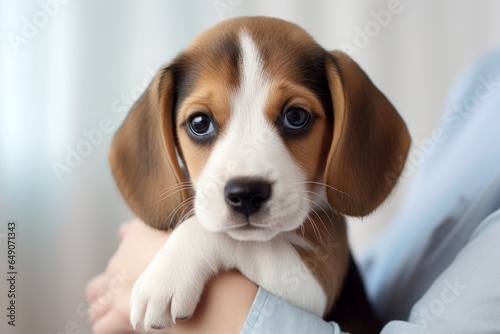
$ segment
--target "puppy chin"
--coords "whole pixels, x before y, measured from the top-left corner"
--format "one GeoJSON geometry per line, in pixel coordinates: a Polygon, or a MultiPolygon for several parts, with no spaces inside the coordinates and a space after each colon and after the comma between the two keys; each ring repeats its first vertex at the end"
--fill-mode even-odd
{"type": "Polygon", "coordinates": [[[241,241],[253,241],[264,242],[268,241],[272,239],[280,233],[280,231],[271,230],[257,227],[248,226],[248,227],[239,228],[235,229],[230,229],[225,231],[227,235],[236,240],[241,241]]]}
{"type": "Polygon", "coordinates": [[[225,233],[233,239],[240,241],[269,241],[279,234],[282,231],[255,226],[248,224],[243,220],[236,219],[223,219],[225,218],[211,219],[202,215],[197,215],[199,222],[206,231],[217,233],[225,233]],[[223,223],[225,222],[231,222],[229,223],[223,223]]]}

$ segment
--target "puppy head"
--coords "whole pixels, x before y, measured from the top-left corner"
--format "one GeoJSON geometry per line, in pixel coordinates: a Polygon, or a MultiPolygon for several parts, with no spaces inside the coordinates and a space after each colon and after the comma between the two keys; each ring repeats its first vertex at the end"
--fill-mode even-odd
{"type": "Polygon", "coordinates": [[[205,32],[184,52],[158,73],[148,89],[133,108],[115,137],[110,154],[110,161],[117,184],[131,207],[142,219],[157,228],[168,228],[169,222],[181,219],[182,212],[190,211],[192,203],[199,222],[208,230],[227,233],[234,238],[242,240],[268,240],[280,233],[297,229],[306,219],[313,204],[324,195],[332,209],[342,214],[361,216],[370,212],[383,201],[392,188],[397,177],[385,178],[386,174],[399,176],[409,145],[409,137],[405,125],[390,103],[371,82],[361,69],[343,53],[325,51],[302,29],[285,21],[267,18],[239,18],[224,22],[205,32]],[[186,166],[186,173],[181,172],[179,160],[186,166]]]}

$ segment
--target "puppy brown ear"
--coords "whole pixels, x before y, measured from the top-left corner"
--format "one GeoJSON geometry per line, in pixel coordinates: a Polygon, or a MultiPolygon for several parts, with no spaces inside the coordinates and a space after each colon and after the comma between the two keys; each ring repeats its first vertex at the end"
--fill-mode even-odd
{"type": "Polygon", "coordinates": [[[348,56],[342,52],[332,51],[327,62],[327,74],[333,102],[334,117],[333,136],[325,171],[324,182],[332,187],[326,189],[327,199],[332,208],[342,214],[353,216],[364,216],[374,210],[388,195],[394,186],[404,166],[411,140],[406,125],[388,99],[378,90],[360,67],[348,56]]]}
{"type": "Polygon", "coordinates": [[[159,71],[147,89],[133,107],[115,135],[108,157],[115,180],[123,196],[130,207],[138,217],[153,227],[160,229],[167,229],[172,222],[177,223],[179,217],[174,212],[186,197],[178,185],[183,181],[182,173],[178,164],[175,147],[173,116],[174,94],[174,85],[171,71],[167,68],[159,71]]]}

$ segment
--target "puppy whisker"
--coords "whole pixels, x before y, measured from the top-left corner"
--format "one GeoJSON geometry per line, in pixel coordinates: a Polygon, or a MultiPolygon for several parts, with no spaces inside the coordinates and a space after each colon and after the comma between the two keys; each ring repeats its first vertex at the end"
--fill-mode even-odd
{"type": "Polygon", "coordinates": [[[312,226],[315,236],[315,238],[320,241],[321,246],[322,244],[322,240],[321,233],[319,229],[314,221],[310,216],[308,213],[303,210],[299,209],[300,212],[305,213],[306,213],[306,218],[311,224],[311,228],[312,226]]]}
{"type": "Polygon", "coordinates": [[[186,186],[191,185],[191,181],[183,181],[185,182],[180,182],[166,188],[158,193],[158,196],[161,196],[165,194],[165,193],[170,191],[174,189],[182,186],[186,186]]]}
{"type": "MultiPolygon", "coordinates": [[[[313,207],[309,206],[310,211],[312,211],[318,218],[322,224],[328,234],[331,238],[333,238],[325,223],[319,214],[313,207]]],[[[329,220],[331,225],[335,230],[335,227],[332,220],[331,219],[330,215],[320,206],[319,206],[329,220]]],[[[318,206],[315,202],[307,198],[301,197],[303,199],[318,206]]]]}
{"type": "Polygon", "coordinates": [[[168,221],[169,230],[171,228],[172,222],[172,221],[176,215],[176,214],[181,208],[185,206],[190,205],[194,202],[195,198],[196,197],[192,196],[183,201],[178,205],[176,207],[167,217],[165,220],[166,223],[168,221]]]}
{"type": "MultiPolygon", "coordinates": [[[[327,209],[325,209],[324,207],[315,201],[306,197],[301,197],[300,195],[300,199],[301,198],[308,201],[308,202],[313,204],[315,208],[320,208],[328,219],[331,224],[333,224],[331,217],[333,214],[333,209],[329,204],[327,209]],[[330,211],[328,213],[327,210],[328,209],[330,209],[330,211]]],[[[311,205],[310,209],[312,210],[314,209],[311,205]]],[[[324,199],[322,200],[326,202],[324,199]]],[[[306,190],[305,192],[307,192],[306,190]]]]}
{"type": "MultiPolygon", "coordinates": [[[[320,208],[328,219],[334,230],[335,230],[335,227],[331,218],[331,213],[329,213],[325,210],[323,206],[311,199],[307,197],[301,196],[299,194],[299,198],[300,198],[307,201],[307,202],[311,203],[315,206],[320,208]]],[[[313,212],[319,219],[321,223],[330,237],[334,239],[332,235],[328,229],[324,221],[321,216],[315,209],[313,206],[309,205],[309,210],[313,212]]],[[[317,193],[311,191],[305,190],[299,190],[300,192],[304,192],[309,194],[315,194],[317,193]]],[[[301,225],[301,229],[303,229],[303,225],[301,225]]],[[[308,220],[312,222],[311,218],[308,220]]],[[[326,202],[323,198],[322,201],[326,202]]]]}
{"type": "Polygon", "coordinates": [[[190,189],[194,189],[195,188],[191,185],[188,186],[186,185],[182,186],[177,187],[177,189],[172,189],[166,192],[162,195],[160,197],[158,201],[159,202],[160,202],[177,193],[181,191],[190,189]]]}
{"type": "MultiPolygon", "coordinates": [[[[334,238],[328,229],[324,221],[321,216],[314,208],[310,206],[309,208],[318,218],[323,226],[325,230],[328,234],[330,238],[334,239],[334,238]]],[[[334,226],[329,214],[321,207],[320,207],[328,218],[333,228],[335,229],[335,226],[334,226]]],[[[317,204],[313,201],[306,198],[302,198],[316,205],[317,207],[317,204]]]]}
{"type": "MultiPolygon", "coordinates": [[[[321,202],[322,203],[326,205],[328,210],[334,211],[333,209],[326,199],[323,197],[316,196],[321,202]]],[[[309,200],[311,201],[317,206],[321,208],[325,213],[329,218],[331,214],[332,213],[328,214],[326,211],[323,205],[314,201],[310,199],[309,200]]],[[[306,190],[300,189],[298,189],[295,191],[307,193],[308,194],[317,195],[317,193],[313,191],[306,190]]]]}
{"type": "MultiPolygon", "coordinates": [[[[331,242],[335,242],[336,238],[331,234],[322,218],[320,217],[314,208],[310,207],[310,211],[311,210],[317,215],[326,231],[327,232],[329,237],[330,237],[331,242]]],[[[332,227],[333,231],[336,231],[336,227],[331,217],[332,212],[328,213],[326,211],[323,207],[318,205],[315,203],[325,214],[328,218],[332,227]]],[[[314,202],[310,200],[308,200],[311,202],[314,202]]]]}
{"type": "Polygon", "coordinates": [[[184,213],[187,208],[192,206],[192,204],[194,201],[194,199],[190,199],[184,201],[174,210],[170,216],[169,224],[169,228],[172,226],[173,220],[177,215],[178,212],[183,208],[181,213],[182,214],[178,215],[182,217],[176,221],[175,224],[174,228],[178,226],[179,224],[183,222],[182,216],[183,218],[185,215],[184,213]]]}
{"type": "Polygon", "coordinates": [[[195,211],[193,207],[192,209],[190,209],[187,213],[182,216],[180,220],[179,220],[174,228],[176,228],[179,224],[187,219],[192,216],[193,216],[195,211]]]}
{"type": "Polygon", "coordinates": [[[312,181],[302,181],[300,182],[295,182],[292,184],[314,184],[323,186],[328,188],[345,195],[351,198],[352,199],[356,199],[355,197],[349,194],[334,187],[322,182],[312,181]]]}

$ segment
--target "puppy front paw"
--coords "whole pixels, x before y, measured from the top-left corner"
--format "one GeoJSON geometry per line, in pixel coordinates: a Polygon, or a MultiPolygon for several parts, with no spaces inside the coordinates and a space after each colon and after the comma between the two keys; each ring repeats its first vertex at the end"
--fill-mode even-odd
{"type": "Polygon", "coordinates": [[[205,280],[190,272],[186,265],[175,261],[166,261],[152,261],[150,264],[134,285],[131,296],[131,309],[130,318],[133,329],[140,328],[145,331],[167,329],[177,322],[175,320],[182,320],[192,316],[199,301],[205,284],[205,280]]]}

